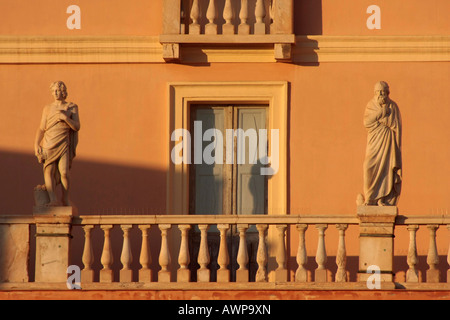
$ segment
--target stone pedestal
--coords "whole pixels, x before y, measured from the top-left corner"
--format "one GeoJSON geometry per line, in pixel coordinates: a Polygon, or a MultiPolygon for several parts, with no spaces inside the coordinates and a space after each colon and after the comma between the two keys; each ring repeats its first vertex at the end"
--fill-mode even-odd
{"type": "Polygon", "coordinates": [[[160,270],[159,272],[158,270],[158,282],[164,282],[166,283],[171,282],[171,272],[169,271],[164,271],[160,270]]]}
{"type": "Polygon", "coordinates": [[[197,272],[197,282],[210,282],[210,270],[208,269],[198,269],[197,272]]]}
{"type": "Polygon", "coordinates": [[[230,270],[226,269],[222,269],[217,270],[217,282],[224,283],[222,282],[228,283],[226,282],[230,282],[230,270]]]}
{"type": "Polygon", "coordinates": [[[186,269],[181,269],[177,270],[177,282],[190,282],[190,270],[185,268],[186,269]]]}
{"type": "Polygon", "coordinates": [[[71,228],[72,217],[77,213],[75,207],[34,207],[33,210],[36,226],[36,259],[35,282],[67,282],[67,269],[69,265],[70,250],[71,228]]]}
{"type": "Polygon", "coordinates": [[[275,270],[275,282],[287,282],[288,280],[288,270],[286,269],[277,269],[279,270],[275,270]]]}
{"type": "Polygon", "coordinates": [[[236,282],[241,282],[248,283],[249,281],[249,271],[244,269],[242,270],[238,270],[240,269],[236,270],[236,282]]]}
{"type": "Polygon", "coordinates": [[[365,281],[374,274],[374,271],[367,273],[367,269],[378,270],[381,282],[393,282],[393,264],[394,230],[395,219],[397,215],[398,211],[396,206],[357,206],[357,214],[360,220],[360,247],[359,262],[358,281],[365,281]]]}
{"type": "Polygon", "coordinates": [[[133,282],[133,271],[130,269],[123,269],[119,271],[119,276],[120,282],[126,283],[133,282]]]}
{"type": "Polygon", "coordinates": [[[314,278],[316,283],[324,283],[328,281],[328,270],[326,269],[316,269],[314,274],[314,278]]]}

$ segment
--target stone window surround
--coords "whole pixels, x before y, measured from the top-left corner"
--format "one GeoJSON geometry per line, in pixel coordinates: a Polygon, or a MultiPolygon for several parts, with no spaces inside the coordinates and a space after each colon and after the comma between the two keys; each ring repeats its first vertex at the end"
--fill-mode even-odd
{"type": "MultiPolygon", "coordinates": [[[[169,83],[168,88],[170,121],[169,130],[169,138],[172,131],[179,128],[189,129],[189,125],[187,116],[191,104],[208,102],[220,104],[229,103],[268,103],[269,116],[268,129],[279,129],[279,172],[268,180],[268,215],[274,215],[287,214],[287,151],[288,145],[287,136],[288,82],[282,81],[262,81],[260,82],[197,82],[169,83]]],[[[167,195],[167,209],[170,214],[188,214],[189,204],[188,189],[189,185],[188,164],[175,165],[170,159],[170,153],[175,143],[169,140],[168,157],[169,165],[167,195]]],[[[269,156],[272,154],[269,149],[269,156]]]]}

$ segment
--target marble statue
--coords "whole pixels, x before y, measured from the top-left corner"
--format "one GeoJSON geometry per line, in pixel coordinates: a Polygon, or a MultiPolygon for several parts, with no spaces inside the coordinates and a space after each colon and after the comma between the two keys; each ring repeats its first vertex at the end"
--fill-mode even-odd
{"type": "Polygon", "coordinates": [[[47,202],[40,205],[51,206],[70,206],[69,192],[70,188],[70,176],[69,172],[71,167],[72,161],[76,154],[76,149],[78,141],[78,132],[80,129],[80,123],[78,110],[78,106],[71,102],[66,102],[67,92],[67,88],[63,81],[57,81],[51,84],[50,89],[54,98],[54,102],[44,107],[40,124],[35,136],[35,154],[39,162],[43,164],[44,181],[46,185],[36,187],[41,191],[46,190],[48,197],[47,202]],[[61,184],[62,192],[62,198],[60,201],[56,194],[56,186],[61,184]]]}
{"type": "Polygon", "coordinates": [[[375,96],[366,106],[364,117],[364,125],[368,132],[365,158],[364,165],[364,197],[360,200],[365,205],[392,206],[396,205],[400,196],[402,180],[401,133],[402,125],[400,112],[396,103],[389,98],[389,87],[386,82],[382,81],[375,84],[375,96]]]}

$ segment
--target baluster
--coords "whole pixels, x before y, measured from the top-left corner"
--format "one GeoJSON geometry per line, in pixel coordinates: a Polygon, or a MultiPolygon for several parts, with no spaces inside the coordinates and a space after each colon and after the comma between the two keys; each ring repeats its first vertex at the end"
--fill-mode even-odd
{"type": "Polygon", "coordinates": [[[113,261],[113,255],[112,250],[110,244],[110,231],[114,225],[101,225],[101,228],[104,232],[104,244],[101,259],[101,263],[103,267],[100,271],[100,282],[113,282],[113,271],[111,268],[113,261]]]}
{"type": "Polygon", "coordinates": [[[209,5],[208,7],[206,16],[209,22],[205,27],[205,34],[213,35],[217,34],[217,24],[213,23],[216,18],[216,11],[215,0],[209,0],[209,5]]]}
{"type": "Polygon", "coordinates": [[[172,226],[169,224],[160,224],[158,226],[161,231],[161,246],[159,258],[159,264],[161,267],[161,269],[158,273],[158,282],[170,282],[171,278],[171,274],[169,269],[168,269],[171,262],[171,258],[169,250],[168,239],[168,231],[172,226]]]}
{"type": "Polygon", "coordinates": [[[207,231],[210,225],[203,224],[198,226],[199,230],[200,228],[201,237],[198,256],[198,260],[197,261],[200,267],[197,271],[197,282],[210,282],[210,271],[207,267],[210,262],[210,258],[207,239],[207,231]]]}
{"type": "Polygon", "coordinates": [[[148,245],[148,230],[150,229],[150,225],[139,225],[139,229],[141,230],[142,236],[142,240],[140,257],[139,261],[142,267],[139,271],[139,282],[151,282],[152,280],[152,273],[150,268],[151,260],[150,248],[148,245]]]}
{"type": "Polygon", "coordinates": [[[297,224],[296,227],[299,233],[299,241],[297,255],[296,259],[298,266],[297,271],[296,269],[295,280],[297,282],[307,282],[308,280],[308,275],[305,266],[307,262],[307,255],[305,243],[305,231],[307,230],[308,226],[307,224],[297,224]]]}
{"type": "Polygon", "coordinates": [[[270,22],[270,34],[274,34],[275,33],[274,24],[274,17],[276,2],[278,0],[271,0],[270,7],[269,6],[270,22]]]}
{"type": "Polygon", "coordinates": [[[409,246],[407,258],[407,263],[409,267],[409,268],[406,273],[406,282],[419,282],[419,276],[418,271],[416,268],[418,261],[416,243],[416,232],[419,228],[419,226],[417,225],[409,225],[408,224],[407,229],[409,232],[410,237],[409,242],[409,246]]]}
{"type": "Polygon", "coordinates": [[[247,22],[248,18],[248,0],[241,0],[241,8],[239,16],[240,20],[240,24],[238,27],[238,34],[245,35],[251,34],[250,33],[250,26],[247,22]]]}
{"type": "MultiPolygon", "coordinates": [[[[449,266],[449,269],[447,271],[447,283],[450,283],[450,243],[449,246],[447,257],[447,262],[449,266]]],[[[446,226],[449,231],[450,233],[450,224],[446,226]]]]}
{"type": "Polygon", "coordinates": [[[186,20],[185,22],[186,17],[185,10],[186,0],[181,0],[180,7],[180,34],[185,34],[186,32],[186,20]]]}
{"type": "Polygon", "coordinates": [[[180,267],[177,271],[177,282],[190,282],[190,271],[188,267],[190,260],[189,250],[188,237],[188,232],[191,227],[190,225],[179,225],[178,227],[181,231],[181,241],[179,254],[178,258],[178,262],[180,267]]]}
{"type": "Polygon", "coordinates": [[[288,225],[277,225],[276,227],[278,231],[277,248],[276,260],[277,264],[278,265],[276,270],[275,271],[275,281],[278,282],[286,282],[288,278],[288,272],[286,266],[286,252],[285,237],[285,233],[287,226],[288,225]]]}
{"type": "Polygon", "coordinates": [[[249,260],[248,255],[247,245],[246,238],[246,231],[249,227],[248,224],[237,224],[237,228],[239,232],[239,245],[237,257],[237,261],[239,265],[239,269],[236,272],[236,282],[249,282],[249,274],[247,266],[249,260]]]}
{"type": "Polygon", "coordinates": [[[219,252],[217,261],[220,267],[217,271],[217,282],[230,282],[230,270],[228,270],[229,259],[229,255],[227,245],[226,233],[229,228],[229,224],[220,224],[216,226],[220,232],[220,241],[219,252]]]}
{"type": "Polygon", "coordinates": [[[435,283],[440,281],[440,273],[437,267],[439,260],[436,243],[436,230],[440,227],[437,225],[428,225],[427,228],[429,229],[430,233],[429,250],[428,248],[427,264],[430,266],[426,273],[427,278],[427,282],[435,283]]]}
{"type": "Polygon", "coordinates": [[[336,257],[337,270],[335,280],[335,282],[345,282],[349,279],[347,279],[346,263],[347,256],[346,258],[345,236],[345,232],[349,225],[345,224],[337,224],[336,227],[339,231],[339,239],[337,252],[336,257]]]}
{"type": "Polygon", "coordinates": [[[293,20],[294,0],[283,0],[281,1],[277,0],[273,0],[272,5],[271,11],[271,15],[273,22],[271,25],[271,34],[293,34],[293,20]]]}
{"type": "Polygon", "coordinates": [[[83,250],[82,260],[84,267],[84,268],[81,272],[81,282],[84,283],[88,282],[89,283],[94,281],[94,272],[92,268],[93,261],[94,259],[93,255],[93,251],[91,243],[91,231],[94,227],[94,225],[84,225],[83,228],[85,236],[84,251],[83,250]]]}
{"type": "Polygon", "coordinates": [[[318,245],[316,255],[316,262],[318,266],[315,271],[315,282],[327,282],[327,271],[325,267],[325,263],[327,262],[327,258],[324,238],[325,236],[325,230],[327,229],[327,225],[325,224],[317,224],[316,227],[317,228],[319,233],[318,240],[318,245]]]}
{"type": "Polygon", "coordinates": [[[259,233],[259,240],[257,254],[257,258],[258,268],[255,279],[256,282],[266,282],[267,280],[267,267],[266,269],[267,262],[267,258],[266,239],[265,241],[267,227],[269,226],[266,224],[257,224],[256,227],[259,233]]]}
{"type": "Polygon", "coordinates": [[[200,26],[199,21],[200,15],[199,0],[193,0],[192,6],[190,14],[190,18],[192,19],[192,23],[189,26],[189,34],[200,34],[200,26]]]}
{"type": "Polygon", "coordinates": [[[266,32],[266,26],[264,21],[262,20],[264,19],[266,14],[264,0],[257,0],[255,8],[255,15],[256,19],[255,28],[254,34],[265,34],[266,32]]]}
{"type": "Polygon", "coordinates": [[[131,267],[132,259],[132,255],[129,238],[129,231],[132,227],[132,225],[121,225],[121,228],[123,232],[123,246],[121,255],[121,259],[120,259],[123,266],[121,270],[120,271],[120,281],[123,282],[132,282],[132,271],[131,267]]]}
{"type": "Polygon", "coordinates": [[[225,23],[222,27],[222,33],[225,34],[234,34],[235,32],[234,26],[232,23],[232,19],[234,18],[231,0],[226,0],[225,3],[223,13],[223,18],[225,19],[225,23]]]}

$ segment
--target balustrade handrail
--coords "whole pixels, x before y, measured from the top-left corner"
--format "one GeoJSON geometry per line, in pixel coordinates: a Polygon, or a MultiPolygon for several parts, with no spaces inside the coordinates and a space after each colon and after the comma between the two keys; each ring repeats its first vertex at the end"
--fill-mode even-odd
{"type": "Polygon", "coordinates": [[[411,215],[407,216],[403,215],[399,215],[397,216],[395,221],[395,225],[430,225],[428,224],[443,225],[450,224],[450,215],[446,214],[443,214],[439,215],[411,215]]]}
{"type": "Polygon", "coordinates": [[[355,225],[359,224],[359,220],[357,216],[349,215],[309,215],[305,216],[301,215],[81,215],[83,216],[73,217],[72,225],[109,224],[171,224],[175,225],[188,224],[266,224],[272,225],[285,224],[295,225],[296,224],[350,224],[355,225]]]}
{"type": "MultiPolygon", "coordinates": [[[[116,214],[114,215],[82,215],[73,217],[72,224],[75,225],[100,224],[121,224],[125,222],[129,224],[161,224],[165,223],[172,224],[195,224],[199,223],[216,224],[224,223],[233,224],[314,224],[318,223],[331,224],[343,223],[348,224],[359,224],[359,218],[355,215],[142,215],[124,215],[116,214]]],[[[450,215],[446,214],[435,215],[398,215],[395,220],[395,225],[446,225],[450,224],[450,215]]],[[[27,215],[2,215],[0,218],[0,224],[35,224],[35,216],[27,215]]],[[[49,216],[49,221],[53,218],[49,216]]]]}

